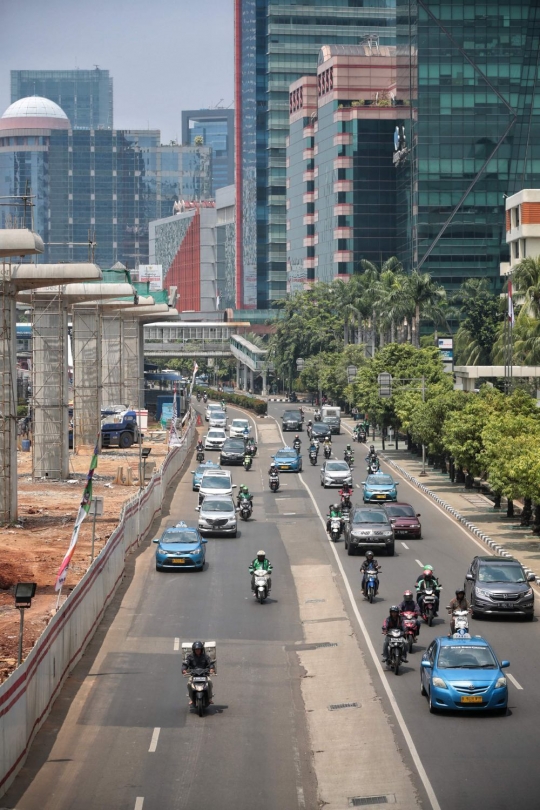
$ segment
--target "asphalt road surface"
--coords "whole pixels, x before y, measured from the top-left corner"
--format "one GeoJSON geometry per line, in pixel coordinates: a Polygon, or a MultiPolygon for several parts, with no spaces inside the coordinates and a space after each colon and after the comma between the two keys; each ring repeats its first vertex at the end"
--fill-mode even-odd
{"type": "MultiPolygon", "coordinates": [[[[412,504],[421,515],[422,539],[396,539],[396,556],[387,559],[382,551],[377,556],[382,567],[379,596],[372,605],[362,598],[360,566],[363,556],[347,556],[342,540],[336,544],[337,553],[356,598],[356,603],[378,657],[382,651],[381,626],[391,604],[400,603],[405,588],[412,589],[421,570],[420,564],[432,564],[443,587],[439,616],[431,629],[423,622],[418,643],[398,678],[389,670],[383,674],[397,702],[442,810],[482,808],[500,810],[539,804],[540,774],[536,762],[540,708],[538,673],[540,669],[540,626],[537,618],[531,623],[511,618],[470,619],[470,633],[485,637],[500,659],[510,659],[509,710],[506,717],[451,714],[430,715],[426,698],[420,695],[420,661],[422,653],[432,639],[449,632],[448,616],[444,607],[464,581],[468,566],[474,556],[489,554],[489,547],[474,538],[431,500],[384,463],[383,468],[399,481],[399,500],[412,504]]],[[[336,458],[342,459],[346,444],[350,441],[354,449],[356,466],[353,475],[356,494],[353,502],[362,503],[360,483],[364,479],[367,446],[354,444],[345,428],[340,436],[334,436],[333,447],[336,458]]],[[[321,488],[319,466],[304,465],[303,479],[324,517],[330,503],[338,499],[337,490],[321,488]]],[[[365,652],[375,682],[383,696],[379,667],[375,667],[364,637],[359,631],[359,642],[365,652]]],[[[270,414],[277,417],[286,407],[271,403],[270,414]]],[[[308,443],[303,433],[303,448],[308,443]]]]}

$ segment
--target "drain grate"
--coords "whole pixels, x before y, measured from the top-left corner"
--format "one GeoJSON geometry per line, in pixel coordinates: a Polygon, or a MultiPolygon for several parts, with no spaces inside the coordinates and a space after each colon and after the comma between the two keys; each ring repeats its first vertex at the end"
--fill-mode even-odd
{"type": "Polygon", "coordinates": [[[333,704],[328,706],[328,711],[333,711],[350,708],[358,708],[359,704],[357,702],[353,702],[351,703],[333,704]]]}
{"type": "Polygon", "coordinates": [[[322,642],[320,643],[315,643],[314,646],[316,649],[321,648],[337,647],[338,645],[337,643],[327,642],[322,642]]]}
{"type": "Polygon", "coordinates": [[[315,603],[323,603],[327,600],[319,598],[312,598],[314,599],[309,599],[305,602],[306,604],[315,603]]]}
{"type": "Polygon", "coordinates": [[[354,807],[375,805],[388,804],[388,799],[386,795],[380,795],[382,796],[362,797],[354,797],[349,800],[350,806],[354,807]]]}

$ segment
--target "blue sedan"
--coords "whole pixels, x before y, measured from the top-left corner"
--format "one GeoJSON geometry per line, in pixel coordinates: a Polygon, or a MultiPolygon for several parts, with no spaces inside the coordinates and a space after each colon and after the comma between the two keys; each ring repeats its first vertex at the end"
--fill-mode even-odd
{"type": "Polygon", "coordinates": [[[379,472],[367,476],[366,482],[363,482],[363,497],[364,503],[370,503],[388,501],[397,501],[397,489],[398,483],[394,481],[391,475],[379,472]]]}
{"type": "Polygon", "coordinates": [[[489,643],[477,635],[476,637],[459,639],[440,637],[431,642],[421,660],[421,693],[428,696],[430,712],[434,713],[440,710],[483,711],[494,710],[502,714],[506,713],[508,702],[508,693],[507,680],[502,670],[510,665],[508,661],[499,662],[489,643]]]}
{"type": "Polygon", "coordinates": [[[156,571],[179,569],[188,569],[203,570],[205,562],[205,545],[208,541],[201,536],[197,528],[187,527],[186,523],[180,523],[175,526],[164,531],[160,538],[156,538],[152,541],[157,544],[156,553],[156,571]]]}
{"type": "Polygon", "coordinates": [[[194,471],[191,471],[192,477],[192,490],[197,491],[199,490],[202,477],[205,471],[212,469],[221,469],[220,465],[212,461],[209,460],[199,465],[194,471]]]}
{"type": "Polygon", "coordinates": [[[288,447],[284,447],[278,451],[272,458],[275,460],[278,471],[302,472],[302,456],[298,454],[294,448],[288,447]]]}

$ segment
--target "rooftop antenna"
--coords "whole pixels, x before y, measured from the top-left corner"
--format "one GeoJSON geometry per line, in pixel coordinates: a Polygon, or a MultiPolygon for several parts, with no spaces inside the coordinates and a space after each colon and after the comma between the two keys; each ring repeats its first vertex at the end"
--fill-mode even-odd
{"type": "Polygon", "coordinates": [[[213,108],[216,109],[218,109],[221,102],[225,101],[224,100],[222,97],[215,105],[213,108]]]}

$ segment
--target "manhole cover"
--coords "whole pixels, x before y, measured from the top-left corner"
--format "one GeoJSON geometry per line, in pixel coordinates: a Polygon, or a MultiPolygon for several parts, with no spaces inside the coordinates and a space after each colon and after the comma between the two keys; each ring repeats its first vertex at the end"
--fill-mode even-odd
{"type": "Polygon", "coordinates": [[[380,796],[362,797],[353,797],[349,799],[349,805],[353,807],[379,805],[393,803],[394,796],[380,795],[380,796]]]}
{"type": "Polygon", "coordinates": [[[316,603],[323,603],[327,600],[324,599],[316,598],[312,599],[310,599],[306,600],[305,604],[316,603]]]}
{"type": "Polygon", "coordinates": [[[359,708],[359,705],[356,701],[351,703],[333,704],[328,706],[328,711],[334,711],[351,708],[359,708]]]}

